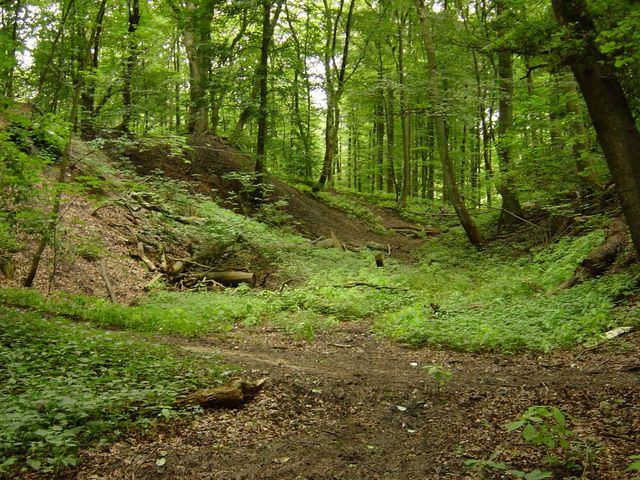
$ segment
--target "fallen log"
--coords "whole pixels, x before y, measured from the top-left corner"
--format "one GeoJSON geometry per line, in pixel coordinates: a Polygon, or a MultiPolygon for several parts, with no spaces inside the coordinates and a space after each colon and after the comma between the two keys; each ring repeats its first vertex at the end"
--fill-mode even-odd
{"type": "Polygon", "coordinates": [[[100,266],[100,272],[104,282],[111,302],[113,303],[117,303],[117,299],[113,289],[112,284],[108,275],[105,261],[101,259],[100,266]]]}
{"type": "Polygon", "coordinates": [[[212,281],[227,286],[235,286],[241,283],[246,283],[251,285],[255,285],[256,277],[254,273],[241,271],[193,271],[183,275],[183,278],[188,279],[196,284],[199,281],[212,281]]]}
{"type": "Polygon", "coordinates": [[[136,251],[131,254],[132,256],[140,259],[147,267],[150,272],[155,272],[157,269],[156,265],[146,256],[144,248],[144,244],[138,241],[136,251]]]}
{"type": "Polygon", "coordinates": [[[338,239],[334,232],[332,230],[330,233],[330,238],[314,241],[314,245],[319,248],[331,248],[342,249],[343,247],[342,243],[338,239]]]}
{"type": "Polygon", "coordinates": [[[629,241],[627,232],[628,230],[626,224],[620,219],[614,219],[609,225],[606,239],[604,244],[591,251],[583,261],[577,267],[572,278],[561,284],[558,288],[563,289],[570,288],[588,279],[593,278],[604,273],[614,262],[627,245],[629,241]]]}
{"type": "Polygon", "coordinates": [[[203,408],[237,408],[251,400],[261,391],[267,379],[265,378],[255,381],[239,378],[225,385],[209,389],[201,390],[193,393],[176,402],[176,406],[199,406],[203,408]]]}

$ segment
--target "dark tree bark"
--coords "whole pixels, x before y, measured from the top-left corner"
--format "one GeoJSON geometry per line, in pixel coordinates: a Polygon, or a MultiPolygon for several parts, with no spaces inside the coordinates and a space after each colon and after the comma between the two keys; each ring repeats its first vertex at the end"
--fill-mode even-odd
{"type": "MultiPolygon", "coordinates": [[[[259,66],[257,70],[257,75],[259,86],[259,106],[257,126],[258,127],[257,138],[255,168],[257,192],[262,192],[261,186],[265,170],[265,148],[267,136],[268,102],[268,69],[269,51],[273,35],[271,15],[272,4],[271,0],[263,0],[263,15],[262,30],[261,53],[259,66]]],[[[279,17],[282,5],[282,0],[277,5],[275,15],[276,20],[279,17]]],[[[259,193],[259,197],[263,196],[259,193]]]]}
{"type": "MultiPolygon", "coordinates": [[[[99,63],[102,31],[103,27],[103,22],[106,11],[107,0],[102,0],[99,5],[95,20],[86,46],[85,57],[78,75],[83,75],[82,69],[88,68],[91,74],[96,73],[99,63]]],[[[80,96],[81,127],[82,136],[89,137],[94,134],[95,127],[94,123],[95,119],[95,96],[96,84],[92,74],[82,81],[83,88],[80,96]]]]}
{"type": "Polygon", "coordinates": [[[125,63],[123,85],[123,108],[122,131],[129,133],[132,114],[132,84],[133,74],[138,58],[138,45],[135,37],[141,18],[139,0],[129,0],[128,10],[129,8],[127,44],[128,54],[125,63]]]}
{"type": "Polygon", "coordinates": [[[566,44],[569,49],[561,52],[566,62],[570,65],[582,92],[609,168],[616,184],[618,196],[630,230],[636,252],[640,253],[640,134],[634,120],[626,97],[610,59],[601,53],[596,43],[596,30],[593,20],[589,15],[584,0],[552,0],[553,9],[558,20],[565,28],[566,44]]]}
{"type": "Polygon", "coordinates": [[[20,18],[20,12],[22,9],[22,1],[18,0],[14,3],[9,1],[5,6],[6,10],[6,22],[3,22],[0,34],[4,34],[7,39],[3,53],[6,59],[0,68],[2,91],[3,95],[9,98],[13,98],[14,94],[14,84],[13,84],[15,68],[17,64],[16,55],[18,43],[18,29],[20,18]]]}

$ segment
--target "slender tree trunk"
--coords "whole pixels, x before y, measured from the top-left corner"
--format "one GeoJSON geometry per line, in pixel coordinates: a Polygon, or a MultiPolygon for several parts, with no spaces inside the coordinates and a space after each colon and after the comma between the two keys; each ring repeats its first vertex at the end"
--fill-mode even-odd
{"type": "MultiPolygon", "coordinates": [[[[498,77],[500,93],[498,128],[498,140],[496,147],[499,157],[499,162],[501,176],[498,191],[502,198],[502,208],[499,223],[500,227],[512,225],[518,223],[522,215],[520,202],[515,189],[513,178],[510,172],[513,163],[511,142],[512,143],[511,133],[513,125],[513,60],[511,52],[505,50],[498,52],[498,77]]],[[[496,1],[498,19],[504,15],[504,0],[496,1]]]]}
{"type": "Polygon", "coordinates": [[[271,36],[270,30],[271,0],[262,0],[263,13],[262,32],[261,52],[259,65],[257,71],[257,76],[259,87],[259,106],[257,126],[258,127],[257,136],[255,168],[256,180],[260,184],[265,168],[265,148],[267,132],[267,126],[268,106],[267,102],[268,68],[269,49],[271,36]]]}
{"type": "Polygon", "coordinates": [[[97,71],[99,63],[99,57],[104,16],[105,16],[107,0],[102,0],[99,5],[94,24],[92,28],[90,36],[86,46],[86,57],[88,60],[84,65],[86,69],[88,67],[91,74],[86,80],[82,82],[84,86],[82,90],[80,101],[81,121],[81,132],[84,137],[91,137],[95,132],[95,98],[96,82],[92,78],[97,71]]]}
{"type": "Polygon", "coordinates": [[[346,80],[346,71],[350,46],[353,14],[356,0],[351,0],[349,6],[344,29],[344,41],[340,59],[340,67],[336,70],[338,33],[341,15],[344,7],[344,0],[340,1],[339,11],[334,22],[330,22],[330,7],[328,0],[324,0],[324,5],[327,18],[326,26],[327,30],[324,59],[325,78],[327,99],[327,116],[325,124],[325,151],[323,162],[322,171],[316,188],[324,188],[327,182],[331,183],[335,156],[338,142],[339,120],[339,104],[343,93],[346,80]]]}
{"type": "Polygon", "coordinates": [[[398,71],[400,90],[400,109],[402,140],[403,164],[403,179],[399,205],[403,208],[406,208],[407,200],[411,186],[410,165],[410,122],[405,87],[404,54],[404,34],[403,32],[407,17],[407,13],[404,13],[398,25],[398,71]]]}
{"type": "Polygon", "coordinates": [[[394,92],[392,87],[387,88],[386,101],[386,108],[387,152],[387,193],[395,193],[397,202],[399,197],[399,187],[395,170],[395,121],[394,92]]]}
{"type": "Polygon", "coordinates": [[[445,121],[445,112],[440,90],[440,78],[436,58],[436,53],[431,32],[431,27],[429,22],[427,8],[423,0],[415,0],[422,30],[422,36],[427,56],[430,92],[435,111],[435,125],[438,147],[444,178],[449,187],[449,195],[453,206],[470,242],[474,246],[479,247],[483,244],[484,240],[473,219],[469,214],[463,199],[458,189],[452,163],[449,156],[448,136],[445,121]]]}
{"type": "Polygon", "coordinates": [[[375,179],[374,183],[375,187],[378,191],[382,192],[384,187],[384,142],[385,134],[384,111],[383,102],[385,102],[381,85],[379,89],[380,94],[376,95],[376,99],[374,108],[375,151],[375,179]]]}
{"type": "Polygon", "coordinates": [[[636,251],[640,256],[640,135],[625,95],[610,59],[601,53],[596,43],[596,28],[587,10],[584,0],[552,0],[553,9],[559,22],[570,29],[567,40],[569,45],[575,45],[579,40],[581,48],[567,54],[565,60],[571,67],[584,97],[600,143],[615,183],[622,208],[628,224],[636,251]]]}
{"type": "Polygon", "coordinates": [[[9,1],[5,9],[7,13],[7,22],[2,25],[2,32],[7,39],[5,48],[3,52],[5,58],[0,66],[0,72],[4,78],[0,78],[2,85],[2,92],[5,97],[9,98],[13,98],[14,94],[14,74],[17,63],[16,55],[18,43],[18,36],[20,16],[20,12],[22,8],[22,1],[18,0],[14,3],[9,1]]]}
{"type": "Polygon", "coordinates": [[[136,34],[141,18],[139,0],[129,0],[128,11],[129,9],[128,24],[127,43],[128,55],[125,62],[123,85],[123,108],[122,131],[129,133],[132,113],[132,82],[134,69],[137,63],[138,51],[138,43],[136,39],[136,34]]]}

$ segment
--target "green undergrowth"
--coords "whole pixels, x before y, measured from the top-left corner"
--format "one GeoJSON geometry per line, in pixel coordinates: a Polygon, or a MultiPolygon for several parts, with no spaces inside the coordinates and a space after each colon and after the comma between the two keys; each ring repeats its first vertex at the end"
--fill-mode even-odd
{"type": "Polygon", "coordinates": [[[637,308],[615,308],[627,296],[638,292],[639,268],[587,281],[567,290],[557,287],[570,278],[579,262],[605,238],[600,230],[580,236],[569,237],[536,252],[517,257],[506,245],[496,244],[480,252],[469,248],[461,236],[451,233],[428,241],[413,265],[388,258],[384,268],[375,267],[373,251],[350,252],[335,249],[295,248],[274,253],[280,258],[278,277],[282,283],[269,290],[242,287],[214,292],[174,292],[159,290],[142,299],[138,306],[115,305],[100,299],[64,294],[45,297],[28,289],[0,290],[0,302],[88,321],[97,326],[127,329],[154,334],[197,336],[228,332],[236,325],[255,326],[274,325],[308,340],[343,321],[372,320],[377,332],[413,346],[428,344],[468,351],[546,351],[597,341],[602,333],[618,325],[640,324],[637,308]]]}
{"type": "Polygon", "coordinates": [[[340,195],[324,191],[314,193],[317,197],[330,207],[343,212],[355,219],[357,219],[367,224],[376,234],[384,235],[388,233],[379,216],[356,199],[356,198],[345,195],[340,195]]]}
{"type": "Polygon", "coordinates": [[[451,238],[446,246],[441,242],[429,242],[421,265],[412,272],[410,283],[425,293],[422,299],[414,304],[386,314],[376,322],[376,331],[412,345],[432,344],[467,351],[511,351],[523,350],[546,351],[596,341],[603,332],[620,324],[631,325],[639,324],[638,312],[633,310],[621,318],[614,313],[617,303],[638,290],[640,271],[636,268],[623,273],[590,280],[569,289],[557,288],[561,283],[570,278],[579,262],[604,239],[602,232],[596,231],[580,237],[568,237],[553,245],[536,253],[513,260],[504,248],[486,252],[471,251],[466,246],[451,238]]]}
{"type": "Polygon", "coordinates": [[[223,364],[210,360],[205,364],[178,354],[171,348],[136,339],[129,333],[103,331],[59,317],[46,317],[35,312],[26,312],[0,306],[0,477],[18,478],[28,470],[52,472],[78,463],[77,453],[80,448],[96,442],[113,440],[129,427],[147,425],[160,417],[179,415],[171,406],[178,395],[201,386],[218,385],[226,373],[223,364]]]}

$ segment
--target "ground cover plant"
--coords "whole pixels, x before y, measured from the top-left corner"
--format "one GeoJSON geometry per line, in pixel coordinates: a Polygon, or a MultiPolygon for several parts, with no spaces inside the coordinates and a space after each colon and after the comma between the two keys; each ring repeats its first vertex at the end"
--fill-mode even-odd
{"type": "Polygon", "coordinates": [[[408,283],[425,293],[421,300],[405,308],[390,312],[376,322],[376,328],[381,333],[414,345],[433,344],[465,351],[505,351],[528,350],[549,351],[556,348],[565,348],[591,341],[597,341],[600,334],[619,324],[638,325],[638,318],[631,313],[620,318],[614,314],[616,303],[637,290],[640,274],[637,268],[621,273],[587,281],[570,289],[557,289],[561,282],[570,278],[578,263],[594,248],[602,242],[602,232],[594,231],[581,236],[563,238],[560,242],[538,252],[514,259],[499,250],[492,252],[470,252],[452,237],[448,237],[447,244],[435,241],[428,244],[423,261],[410,275],[408,283]]]}
{"type": "Polygon", "coordinates": [[[103,331],[59,317],[46,317],[38,313],[16,310],[2,306],[0,310],[0,475],[19,475],[29,470],[47,473],[78,464],[78,449],[98,441],[112,441],[133,425],[145,425],[161,416],[168,417],[175,414],[172,405],[177,396],[200,386],[219,384],[227,367],[215,360],[203,364],[181,356],[170,348],[135,339],[130,333],[103,331]]]}

